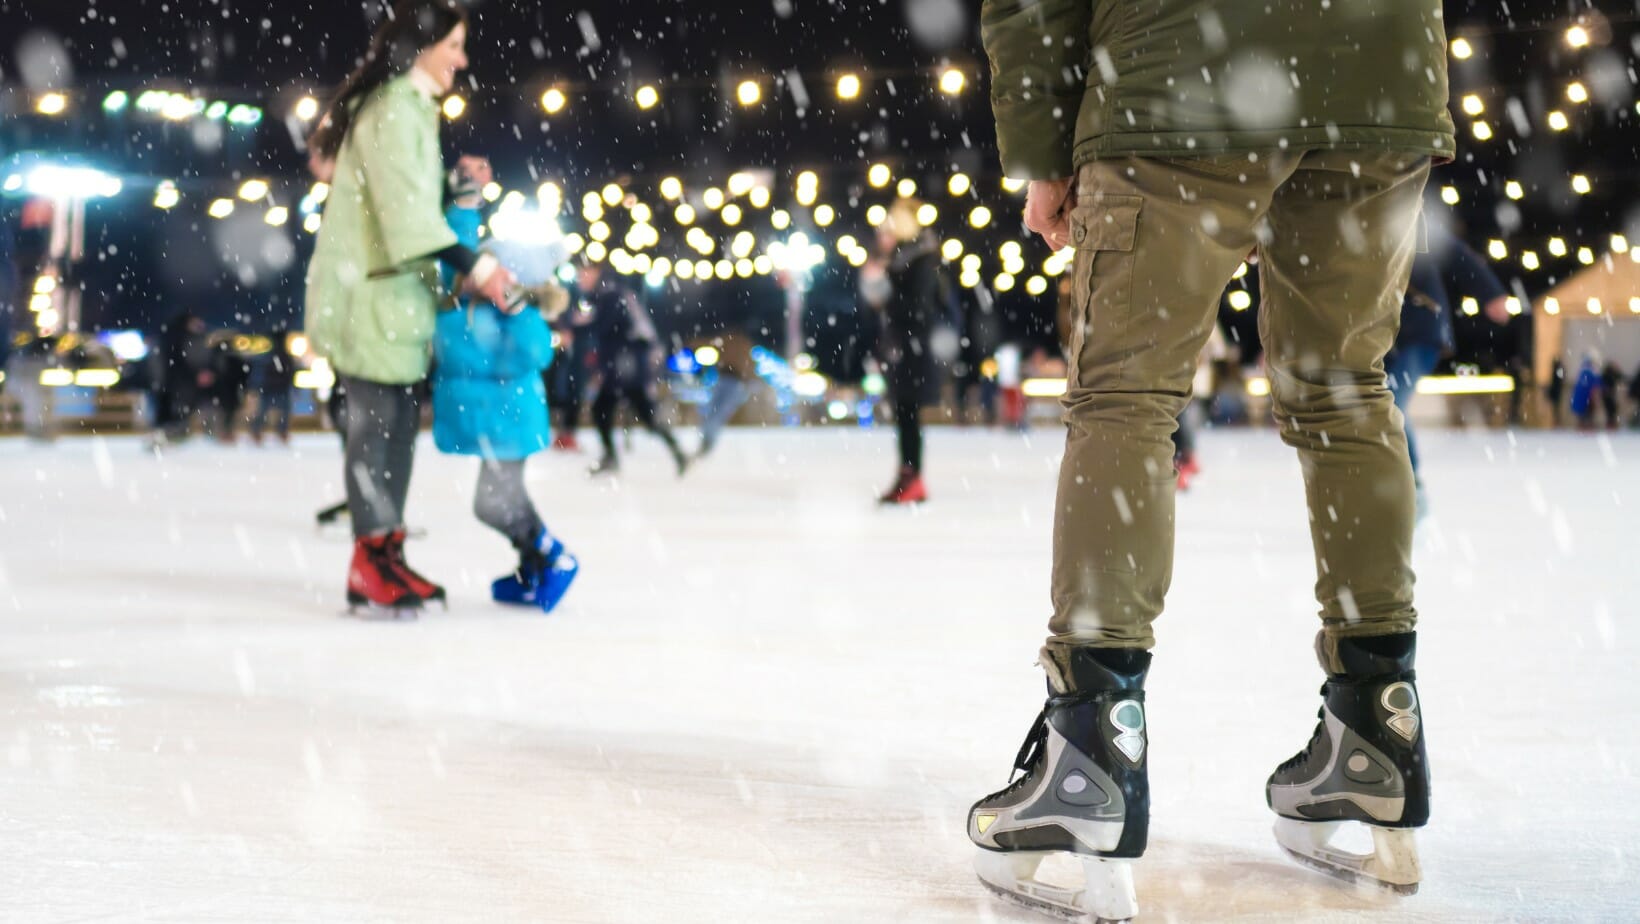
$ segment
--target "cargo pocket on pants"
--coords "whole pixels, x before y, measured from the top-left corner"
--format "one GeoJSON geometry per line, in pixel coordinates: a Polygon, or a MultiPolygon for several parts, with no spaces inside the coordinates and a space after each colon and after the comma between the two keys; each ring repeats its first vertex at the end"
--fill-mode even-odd
{"type": "Polygon", "coordinates": [[[1097,321],[1105,331],[1119,330],[1129,323],[1128,315],[1132,299],[1132,278],[1138,218],[1143,202],[1142,196],[1102,195],[1096,201],[1076,207],[1070,215],[1071,242],[1076,251],[1073,287],[1073,306],[1068,318],[1070,329],[1066,336],[1070,366],[1070,384],[1078,384],[1087,336],[1097,321]]]}

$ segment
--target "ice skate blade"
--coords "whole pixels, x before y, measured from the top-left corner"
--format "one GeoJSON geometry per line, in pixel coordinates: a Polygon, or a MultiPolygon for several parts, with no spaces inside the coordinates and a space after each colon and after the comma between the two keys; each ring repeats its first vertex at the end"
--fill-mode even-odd
{"type": "Polygon", "coordinates": [[[1332,837],[1346,825],[1364,823],[1340,821],[1313,822],[1278,817],[1274,830],[1277,841],[1284,851],[1298,863],[1348,883],[1376,887],[1404,895],[1416,894],[1421,880],[1421,866],[1412,829],[1401,829],[1364,825],[1372,835],[1373,852],[1357,853],[1332,845],[1332,837]]]}
{"type": "Polygon", "coordinates": [[[1018,851],[1004,852],[981,850],[975,862],[975,870],[983,885],[1003,899],[1031,910],[1084,924],[1128,924],[1138,912],[1130,862],[1075,855],[1082,867],[1082,883],[1075,885],[1061,885],[1036,879],[1041,863],[1058,853],[1054,851],[1018,851]]]}

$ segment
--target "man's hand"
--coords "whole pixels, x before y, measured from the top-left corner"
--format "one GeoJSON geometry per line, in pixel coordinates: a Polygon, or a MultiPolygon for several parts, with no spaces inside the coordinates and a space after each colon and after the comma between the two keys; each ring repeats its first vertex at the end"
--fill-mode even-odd
{"type": "Polygon", "coordinates": [[[1032,181],[1028,187],[1024,218],[1026,226],[1032,231],[1042,236],[1052,249],[1058,251],[1071,244],[1070,213],[1076,204],[1075,177],[1068,177],[1057,180],[1044,180],[1032,181]]]}
{"type": "Polygon", "coordinates": [[[1492,323],[1501,326],[1508,325],[1512,317],[1508,311],[1508,298],[1504,295],[1487,302],[1483,309],[1486,316],[1492,323]]]}

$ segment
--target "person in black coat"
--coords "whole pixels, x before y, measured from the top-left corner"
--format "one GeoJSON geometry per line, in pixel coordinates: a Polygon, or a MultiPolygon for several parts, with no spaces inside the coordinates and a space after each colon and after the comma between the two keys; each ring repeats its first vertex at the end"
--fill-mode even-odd
{"type": "Polygon", "coordinates": [[[187,437],[192,416],[206,391],[214,384],[214,374],[211,368],[211,355],[205,322],[198,316],[186,311],[177,315],[162,327],[160,357],[163,366],[156,378],[159,390],[157,397],[159,435],[162,439],[174,441],[187,437]]]}
{"type": "Polygon", "coordinates": [[[252,440],[260,446],[263,439],[263,433],[269,413],[275,411],[279,413],[278,435],[281,441],[288,444],[293,390],[297,364],[288,347],[289,330],[281,328],[271,334],[272,348],[262,367],[258,387],[258,406],[251,425],[252,440]]]}
{"type": "Polygon", "coordinates": [[[922,478],[923,440],[920,413],[929,391],[937,387],[936,365],[930,341],[932,330],[941,312],[940,257],[932,239],[916,220],[917,203],[908,199],[899,199],[878,231],[877,252],[862,268],[859,284],[861,300],[882,315],[882,332],[878,349],[895,418],[901,464],[894,484],[878,501],[885,504],[924,503],[928,495],[922,478]]]}
{"type": "Polygon", "coordinates": [[[671,453],[680,476],[687,470],[689,460],[668,428],[657,420],[655,403],[652,393],[652,357],[658,338],[654,325],[633,291],[605,273],[597,263],[588,263],[580,268],[579,283],[584,309],[590,311],[591,321],[586,330],[592,337],[600,383],[592,408],[604,455],[592,471],[593,475],[612,474],[620,469],[614,441],[614,429],[619,405],[623,400],[630,406],[641,425],[664,442],[671,453]]]}

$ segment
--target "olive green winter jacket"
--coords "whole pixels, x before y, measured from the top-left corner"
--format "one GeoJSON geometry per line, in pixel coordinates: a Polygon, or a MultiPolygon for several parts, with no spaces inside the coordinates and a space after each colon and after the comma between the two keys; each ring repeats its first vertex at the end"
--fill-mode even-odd
{"type": "Polygon", "coordinates": [[[457,243],[442,210],[443,173],[439,138],[439,105],[415,87],[407,75],[390,81],[362,102],[338,154],[333,180],[308,277],[305,326],[313,347],[341,374],[385,384],[410,384],[427,377],[441,283],[433,254],[457,243]]]}
{"type": "Polygon", "coordinates": [[[1008,177],[1057,180],[1092,160],[1126,156],[1171,156],[1280,149],[1347,148],[1420,151],[1449,160],[1456,145],[1448,105],[1446,40],[1440,0],[983,0],[982,38],[992,64],[992,97],[1003,167],[1008,177]]]}

